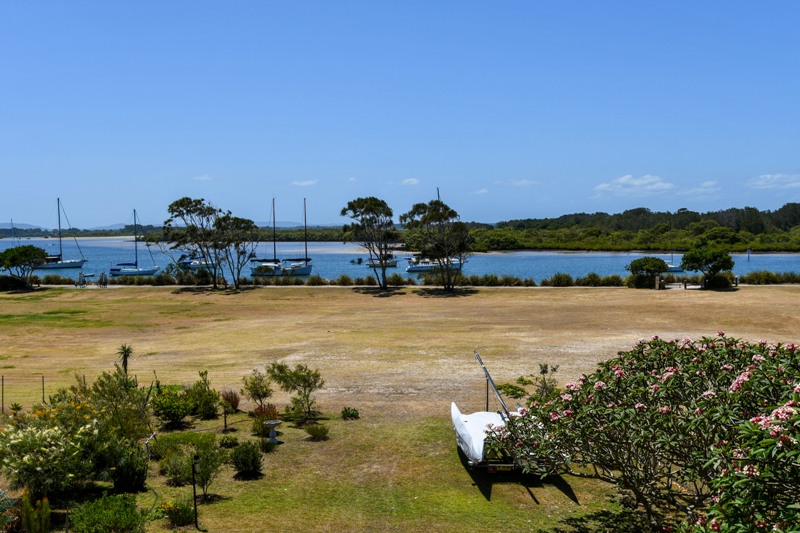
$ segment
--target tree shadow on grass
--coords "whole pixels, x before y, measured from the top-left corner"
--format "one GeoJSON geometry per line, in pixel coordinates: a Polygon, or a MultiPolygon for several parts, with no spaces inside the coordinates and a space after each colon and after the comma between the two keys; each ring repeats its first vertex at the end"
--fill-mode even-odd
{"type": "Polygon", "coordinates": [[[420,288],[413,291],[418,296],[429,298],[452,298],[472,296],[479,293],[479,291],[473,288],[468,288],[460,287],[452,290],[445,290],[441,288],[420,288]]]}
{"type": "Polygon", "coordinates": [[[353,287],[352,291],[359,294],[372,296],[374,297],[383,298],[395,296],[401,296],[406,294],[402,287],[391,287],[384,289],[373,287],[353,287]]]}
{"type": "Polygon", "coordinates": [[[560,521],[563,526],[559,526],[546,530],[540,530],[540,533],[595,533],[599,531],[609,533],[638,533],[652,530],[643,514],[633,509],[625,508],[617,511],[609,510],[596,511],[585,515],[565,518],[560,521]]]}
{"type": "Polygon", "coordinates": [[[498,484],[516,484],[525,488],[534,504],[540,503],[533,492],[532,488],[541,488],[546,485],[555,487],[576,504],[580,504],[575,493],[567,481],[561,475],[552,475],[543,479],[531,474],[526,474],[519,470],[491,472],[486,468],[476,468],[469,466],[467,459],[459,447],[458,454],[463,466],[472,479],[474,485],[481,493],[487,501],[491,501],[492,487],[498,484]]]}

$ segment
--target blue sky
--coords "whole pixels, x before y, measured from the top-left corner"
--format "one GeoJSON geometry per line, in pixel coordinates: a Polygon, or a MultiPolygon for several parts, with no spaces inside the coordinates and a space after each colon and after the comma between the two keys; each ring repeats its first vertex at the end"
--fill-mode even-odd
{"type": "Polygon", "coordinates": [[[182,196],[201,197],[239,216],[268,221],[272,197],[276,197],[278,219],[301,221],[303,198],[307,198],[309,224],[343,223],[338,211],[352,198],[375,195],[386,200],[397,215],[437,194],[468,221],[492,222],[520,218],[552,217],[575,212],[618,212],[638,206],[669,212],[683,207],[699,211],[749,206],[770,210],[800,199],[800,1],[541,2],[407,1],[343,1],[2,2],[0,10],[0,219],[55,227],[56,198],[60,196],[73,226],[87,228],[129,221],[134,207],[143,223],[162,223],[168,203],[182,196]]]}

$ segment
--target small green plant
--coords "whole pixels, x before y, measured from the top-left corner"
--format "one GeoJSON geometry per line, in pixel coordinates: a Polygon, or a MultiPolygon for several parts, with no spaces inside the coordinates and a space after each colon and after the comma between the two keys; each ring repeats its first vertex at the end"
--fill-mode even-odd
{"type": "Polygon", "coordinates": [[[50,530],[50,518],[51,512],[48,498],[44,497],[33,505],[30,500],[26,490],[22,497],[21,504],[21,520],[24,530],[29,533],[48,533],[50,530]]]}
{"type": "Polygon", "coordinates": [[[161,508],[162,514],[169,520],[171,527],[179,527],[192,524],[194,520],[194,507],[191,497],[180,499],[170,502],[166,502],[162,504],[161,508]]]}
{"type": "Polygon", "coordinates": [[[344,420],[355,420],[360,418],[359,413],[357,409],[353,407],[345,406],[341,412],[341,418],[344,420]]]}
{"type": "Polygon", "coordinates": [[[167,478],[167,484],[171,486],[182,486],[191,482],[192,468],[192,459],[191,448],[183,446],[168,453],[164,458],[159,461],[159,472],[167,478]]]}
{"type": "Polygon", "coordinates": [[[217,476],[223,465],[227,462],[228,458],[227,451],[219,447],[213,442],[200,444],[195,449],[195,453],[194,460],[198,461],[198,466],[196,476],[196,481],[202,490],[203,496],[203,502],[207,501],[209,488],[211,484],[217,476]]]}
{"type": "Polygon", "coordinates": [[[307,365],[298,364],[292,369],[285,363],[272,362],[267,368],[267,373],[284,391],[294,393],[291,399],[291,413],[302,421],[307,421],[316,417],[319,413],[316,407],[316,401],[313,395],[316,391],[324,386],[324,382],[319,371],[310,369],[307,365]]]}
{"type": "Polygon", "coordinates": [[[135,496],[130,494],[110,495],[104,493],[101,498],[81,504],[70,513],[70,528],[77,533],[98,533],[117,532],[144,533],[147,521],[146,513],[137,509],[136,505],[135,496]]]}
{"type": "Polygon", "coordinates": [[[231,454],[231,462],[236,472],[236,476],[240,478],[253,478],[258,476],[262,473],[263,457],[258,445],[251,441],[247,441],[234,448],[231,454]]]}
{"type": "Polygon", "coordinates": [[[22,411],[23,407],[20,403],[15,402],[11,404],[10,409],[12,413],[14,415],[22,411]]]}
{"type": "Polygon", "coordinates": [[[305,430],[309,434],[311,441],[323,441],[328,439],[329,429],[326,425],[315,423],[313,424],[309,424],[305,426],[305,430]]]}
{"type": "Polygon", "coordinates": [[[239,441],[237,437],[229,435],[225,435],[220,439],[219,446],[223,448],[230,449],[239,446],[239,441]]]}
{"type": "Polygon", "coordinates": [[[199,372],[200,379],[196,382],[186,391],[186,395],[190,400],[192,407],[191,413],[205,420],[214,419],[218,417],[218,410],[220,399],[220,394],[212,388],[208,376],[208,370],[199,372]]]}

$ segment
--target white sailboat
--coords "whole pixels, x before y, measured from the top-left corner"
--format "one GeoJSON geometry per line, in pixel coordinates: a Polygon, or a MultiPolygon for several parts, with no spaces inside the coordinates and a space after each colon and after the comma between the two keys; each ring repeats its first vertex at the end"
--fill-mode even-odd
{"type": "Polygon", "coordinates": [[[76,239],[75,242],[82,257],[78,259],[63,260],[62,236],[61,221],[61,213],[62,209],[59,197],[57,200],[58,226],[59,254],[56,254],[47,256],[44,264],[40,265],[36,270],[62,269],[71,268],[81,268],[88,260],[84,258],[76,239]]]}
{"type": "Polygon", "coordinates": [[[136,209],[133,210],[134,223],[134,240],[135,258],[133,263],[118,263],[115,267],[111,267],[109,273],[112,277],[125,276],[148,276],[156,274],[160,268],[159,266],[155,266],[148,268],[143,268],[139,267],[138,256],[137,220],[136,209]]]}
{"type": "Polygon", "coordinates": [[[310,264],[311,260],[308,256],[307,241],[306,202],[304,198],[304,230],[305,254],[303,258],[292,258],[281,260],[277,258],[276,239],[276,230],[275,201],[273,197],[272,212],[273,242],[273,257],[270,259],[251,258],[251,276],[256,277],[289,276],[307,276],[311,274],[313,266],[310,264]]]}

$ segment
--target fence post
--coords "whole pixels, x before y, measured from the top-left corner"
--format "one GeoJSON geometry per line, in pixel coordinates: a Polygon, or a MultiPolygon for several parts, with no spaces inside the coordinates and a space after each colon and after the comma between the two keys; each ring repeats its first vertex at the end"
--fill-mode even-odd
{"type": "Polygon", "coordinates": [[[4,375],[0,377],[0,396],[1,398],[0,403],[2,403],[2,412],[4,415],[4,375]]]}
{"type": "Polygon", "coordinates": [[[45,378],[43,374],[41,379],[42,381],[42,403],[46,402],[45,401],[45,378]]]}

